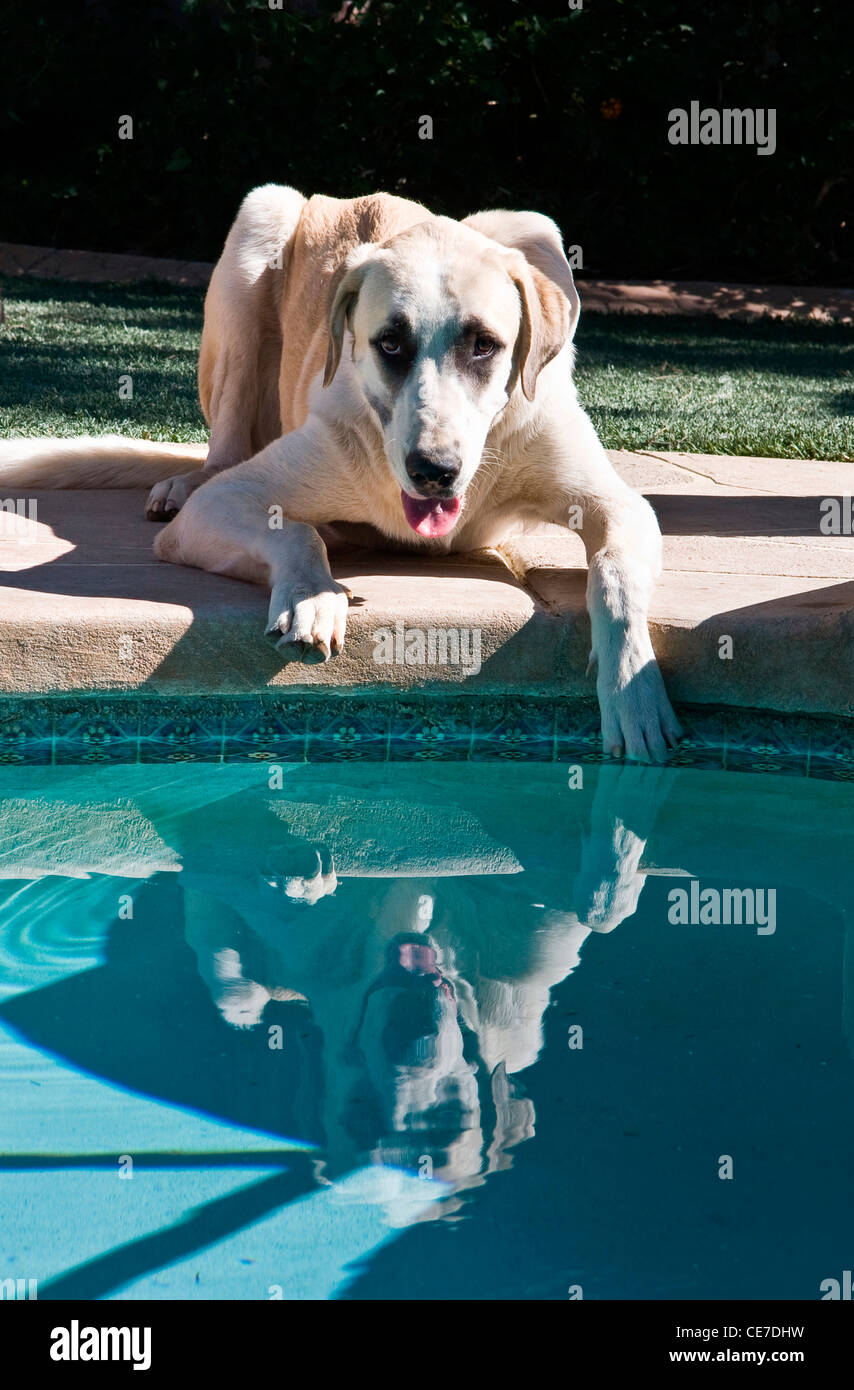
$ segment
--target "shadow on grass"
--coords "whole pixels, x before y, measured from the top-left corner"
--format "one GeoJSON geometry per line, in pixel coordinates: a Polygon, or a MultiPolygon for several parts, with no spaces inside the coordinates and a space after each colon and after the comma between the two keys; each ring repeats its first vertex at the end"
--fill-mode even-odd
{"type": "Polygon", "coordinates": [[[749,323],[673,316],[637,317],[592,315],[585,319],[583,308],[576,341],[582,380],[585,370],[609,364],[622,368],[655,371],[666,361],[669,368],[693,372],[743,372],[746,366],[752,373],[766,373],[837,381],[854,367],[854,327],[833,324],[780,322],[760,320],[749,323]]]}
{"type": "Polygon", "coordinates": [[[197,322],[200,329],[205,290],[188,287],[178,287],[157,281],[139,281],[127,284],[100,283],[96,284],[58,280],[20,277],[2,279],[3,294],[7,304],[23,301],[42,303],[54,302],[67,305],[80,303],[108,308],[141,310],[165,307],[187,315],[189,327],[197,322]]]}
{"type": "Polygon", "coordinates": [[[831,391],[826,393],[823,402],[824,408],[836,414],[854,419],[854,391],[836,392],[831,391]]]}

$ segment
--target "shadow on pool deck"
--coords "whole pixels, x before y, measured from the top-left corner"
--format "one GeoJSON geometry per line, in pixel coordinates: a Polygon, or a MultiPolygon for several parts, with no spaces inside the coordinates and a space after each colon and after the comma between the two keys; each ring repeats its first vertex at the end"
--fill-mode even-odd
{"type": "MultiPolygon", "coordinates": [[[[498,555],[458,556],[435,562],[405,555],[346,550],[332,560],[335,572],[363,602],[350,610],[346,650],[336,661],[313,667],[285,665],[266,638],[266,596],[259,586],[158,563],[151,550],[155,528],[142,517],[143,492],[37,493],[38,522],[34,538],[0,540],[6,587],[0,592],[0,659],[4,693],[238,693],[285,687],[298,690],[421,689],[432,684],[446,689],[562,692],[589,697],[593,688],[585,676],[589,640],[584,553],[578,536],[549,527],[506,542],[498,555]],[[467,673],[451,664],[422,667],[377,660],[377,633],[397,626],[478,631],[481,644],[480,669],[467,673]]],[[[850,466],[664,455],[616,456],[617,466],[648,496],[659,515],[665,541],[665,568],[650,609],[653,642],[676,699],[839,714],[854,714],[854,653],[848,609],[854,606],[854,537],[821,534],[822,503],[850,488],[850,466]],[[716,637],[735,627],[746,645],[728,662],[720,661],[716,637]],[[761,651],[761,680],[754,662],[761,651]]]]}

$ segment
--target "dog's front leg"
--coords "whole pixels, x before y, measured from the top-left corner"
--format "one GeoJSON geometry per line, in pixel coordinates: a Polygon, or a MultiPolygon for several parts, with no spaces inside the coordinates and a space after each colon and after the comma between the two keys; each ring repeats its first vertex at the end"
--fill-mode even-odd
{"type": "Polygon", "coordinates": [[[349,591],[335,581],[331,573],[323,540],[313,527],[301,523],[287,522],[279,534],[283,539],[271,548],[270,579],[272,592],[269,606],[267,635],[272,637],[285,660],[312,664],[325,661],[338,654],[344,643],[349,596],[349,591]]]}
{"type": "Polygon", "coordinates": [[[605,751],[643,762],[662,762],[682,734],[669,701],[650,640],[647,609],[660,564],[660,537],[653,511],[637,493],[627,496],[591,499],[583,510],[582,534],[588,557],[587,605],[591,623],[591,668],[596,670],[597,690],[602,716],[602,740],[605,751]]]}
{"type": "Polygon", "coordinates": [[[282,448],[281,440],[253,460],[212,479],[208,485],[193,493],[175,519],[158,534],[153,548],[160,559],[269,585],[271,592],[267,629],[285,660],[315,664],[339,653],[344,641],[349,591],[334,580],[329,567],[325,545],[313,524],[282,518],[278,498],[292,490],[294,505],[298,506],[302,488],[298,477],[282,479],[270,465],[270,452],[282,448]]]}
{"type": "Polygon", "coordinates": [[[624,755],[640,762],[663,762],[682,733],[667,696],[650,639],[648,624],[649,601],[661,567],[661,534],[651,505],[617,476],[586,415],[580,409],[567,418],[561,440],[547,441],[544,451],[555,469],[554,485],[561,499],[557,508],[549,510],[548,519],[580,530],[588,558],[587,604],[592,630],[590,669],[596,672],[604,750],[614,756],[624,755]]]}

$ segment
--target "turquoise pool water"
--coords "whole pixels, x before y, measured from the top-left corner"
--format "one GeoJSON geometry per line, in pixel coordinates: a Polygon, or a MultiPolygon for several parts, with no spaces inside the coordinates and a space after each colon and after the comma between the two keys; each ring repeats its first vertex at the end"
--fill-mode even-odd
{"type": "Polygon", "coordinates": [[[260,1299],[821,1298],[821,1284],[851,1268],[854,1147],[854,947],[851,783],[695,770],[521,763],[245,765],[0,767],[0,1279],[37,1279],[39,1298],[260,1299]]]}

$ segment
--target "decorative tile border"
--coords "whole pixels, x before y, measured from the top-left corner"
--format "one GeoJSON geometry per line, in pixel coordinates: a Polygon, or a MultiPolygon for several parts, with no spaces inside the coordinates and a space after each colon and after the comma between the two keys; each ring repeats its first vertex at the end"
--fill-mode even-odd
{"type": "MultiPolygon", "coordinates": [[[[297,698],[275,693],[233,698],[187,697],[154,698],[122,696],[0,699],[0,763],[42,764],[282,761],[601,761],[598,712],[592,703],[533,696],[399,697],[336,694],[297,698]]],[[[670,765],[691,766],[854,781],[854,720],[752,710],[687,706],[678,710],[686,734],[670,765]]]]}

